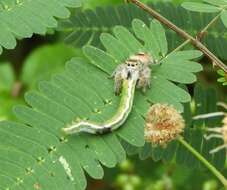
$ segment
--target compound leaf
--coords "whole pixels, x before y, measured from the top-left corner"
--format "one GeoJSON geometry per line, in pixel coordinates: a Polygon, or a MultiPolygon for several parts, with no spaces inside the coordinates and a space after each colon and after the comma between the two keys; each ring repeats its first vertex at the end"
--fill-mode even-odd
{"type": "MultiPolygon", "coordinates": [[[[125,151],[136,150],[135,147],[143,147],[145,143],[144,138],[144,117],[150,104],[158,102],[171,104],[176,107],[179,111],[183,112],[183,103],[191,101],[189,93],[175,84],[171,80],[178,83],[183,81],[176,77],[174,79],[169,80],[174,74],[175,65],[168,61],[169,54],[167,52],[167,44],[164,30],[157,21],[152,21],[150,28],[144,23],[138,19],[132,22],[137,25],[133,33],[123,27],[118,26],[114,30],[115,36],[105,33],[101,35],[101,40],[107,51],[100,50],[92,46],[84,46],[83,51],[88,60],[81,58],[73,58],[66,63],[65,71],[61,74],[57,74],[52,77],[50,81],[39,82],[38,91],[33,91],[26,93],[25,99],[28,106],[15,106],[14,111],[19,120],[17,123],[6,121],[0,123],[0,140],[4,149],[0,149],[0,179],[2,187],[6,189],[28,189],[37,188],[62,190],[67,189],[85,190],[87,184],[85,174],[86,173],[91,177],[95,179],[103,178],[104,172],[103,166],[110,167],[114,167],[119,162],[125,159],[126,155],[125,151]],[[133,109],[126,121],[120,129],[108,135],[97,135],[93,136],[86,134],[78,134],[70,136],[65,136],[61,133],[61,129],[70,125],[79,119],[86,119],[94,121],[105,121],[116,113],[120,98],[119,96],[115,96],[113,92],[114,81],[109,78],[116,66],[123,63],[129,56],[141,51],[144,51],[152,56],[155,50],[157,64],[152,67],[151,88],[144,94],[136,91],[133,109]],[[138,34],[139,24],[145,25],[139,30],[145,34],[151,33],[155,35],[151,38],[143,38],[138,34]],[[26,157],[19,168],[12,169],[12,164],[17,162],[18,157],[22,159],[26,157]],[[167,77],[161,73],[169,68],[172,74],[167,77]],[[155,43],[155,49],[151,49],[150,43],[155,43]],[[7,165],[3,164],[4,159],[8,161],[7,165]],[[135,47],[128,47],[128,43],[135,47]],[[156,42],[153,37],[158,37],[156,42]],[[140,39],[134,37],[138,35],[140,39]],[[164,65],[168,65],[167,69],[164,65]],[[15,158],[11,157],[14,154],[15,158]]],[[[182,59],[178,52],[174,55],[173,51],[171,56],[178,56],[177,61],[188,69],[186,74],[192,77],[187,82],[194,82],[194,73],[201,70],[201,66],[197,63],[190,60],[198,58],[202,55],[198,51],[184,52],[180,52],[187,55],[182,59]]],[[[152,149],[153,151],[145,150],[140,154],[142,158],[148,157],[148,154],[152,154],[156,160],[160,160],[166,151],[159,149],[152,149]]],[[[173,156],[168,153],[169,158],[173,156]]]]}
{"type": "Polygon", "coordinates": [[[42,35],[46,33],[48,28],[57,28],[57,22],[56,18],[66,19],[70,16],[70,11],[65,7],[78,7],[82,4],[80,0],[70,1],[72,0],[61,0],[63,1],[52,0],[48,1],[44,0],[30,0],[32,1],[24,0],[16,0],[18,1],[10,0],[3,0],[0,5],[0,19],[1,17],[0,26],[1,29],[0,34],[0,52],[2,52],[2,48],[11,49],[15,48],[16,44],[16,38],[26,38],[31,37],[34,33],[42,35]]]}

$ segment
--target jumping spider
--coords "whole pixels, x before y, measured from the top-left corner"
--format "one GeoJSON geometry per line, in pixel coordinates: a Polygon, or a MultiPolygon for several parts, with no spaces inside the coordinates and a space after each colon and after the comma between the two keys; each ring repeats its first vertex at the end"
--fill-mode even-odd
{"type": "Polygon", "coordinates": [[[114,77],[115,83],[114,90],[116,95],[120,95],[123,80],[128,80],[126,79],[132,78],[136,80],[137,82],[136,87],[140,89],[144,92],[145,92],[147,88],[151,88],[150,87],[151,70],[149,66],[154,62],[153,58],[147,54],[142,52],[136,54],[131,56],[122,64],[121,64],[116,68],[111,76],[114,77]]]}

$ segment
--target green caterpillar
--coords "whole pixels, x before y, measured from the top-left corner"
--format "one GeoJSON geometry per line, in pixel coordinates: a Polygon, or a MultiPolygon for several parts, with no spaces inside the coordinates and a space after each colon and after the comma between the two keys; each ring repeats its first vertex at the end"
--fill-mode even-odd
{"type": "Polygon", "coordinates": [[[63,132],[66,134],[73,134],[81,132],[84,132],[92,134],[104,134],[115,130],[119,128],[126,120],[132,109],[133,102],[134,98],[135,88],[142,88],[144,92],[148,86],[150,88],[150,80],[151,70],[149,66],[153,61],[152,57],[147,54],[143,53],[139,53],[132,56],[128,59],[124,63],[119,65],[115,70],[112,75],[115,81],[115,94],[118,95],[121,93],[121,97],[120,102],[118,109],[116,113],[113,117],[106,121],[102,123],[97,123],[89,121],[80,121],[68,127],[63,128],[63,132]]]}

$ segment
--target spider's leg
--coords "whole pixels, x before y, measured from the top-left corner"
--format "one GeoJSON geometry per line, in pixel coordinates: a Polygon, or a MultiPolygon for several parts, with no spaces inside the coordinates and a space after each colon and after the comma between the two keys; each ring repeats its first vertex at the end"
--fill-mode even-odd
{"type": "Polygon", "coordinates": [[[115,95],[119,95],[121,91],[123,76],[124,71],[125,73],[125,64],[121,64],[119,65],[118,65],[116,69],[113,72],[111,76],[111,78],[114,78],[114,89],[115,95]]]}
{"type": "Polygon", "coordinates": [[[147,88],[150,88],[150,81],[151,69],[147,66],[149,65],[145,65],[142,69],[141,68],[140,75],[137,85],[138,88],[142,88],[142,91],[145,92],[147,88]]]}
{"type": "Polygon", "coordinates": [[[115,80],[114,89],[115,95],[119,96],[118,95],[120,94],[122,85],[122,78],[116,78],[115,76],[115,80]]]}

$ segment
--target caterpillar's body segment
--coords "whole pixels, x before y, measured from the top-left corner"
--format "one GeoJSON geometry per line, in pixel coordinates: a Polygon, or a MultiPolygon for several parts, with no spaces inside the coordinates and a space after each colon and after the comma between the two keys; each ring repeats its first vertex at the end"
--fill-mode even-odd
{"type": "Polygon", "coordinates": [[[69,127],[62,128],[66,134],[72,134],[82,132],[93,134],[103,134],[118,129],[126,120],[132,109],[133,101],[134,99],[135,87],[142,88],[144,92],[150,85],[150,70],[149,66],[153,61],[151,57],[146,54],[142,53],[137,54],[132,56],[124,63],[119,65],[115,70],[112,75],[115,81],[115,94],[117,95],[121,94],[120,103],[116,113],[113,117],[106,121],[102,123],[97,123],[89,121],[81,121],[74,124],[69,127]]]}
{"type": "Polygon", "coordinates": [[[122,86],[122,93],[119,107],[115,115],[110,119],[103,123],[98,123],[86,121],[81,121],[75,124],[70,127],[66,128],[63,129],[66,134],[71,134],[81,132],[85,132],[93,134],[103,134],[115,130],[123,124],[127,118],[132,109],[133,99],[136,83],[136,81],[132,79],[128,79],[130,80],[124,80],[122,86]]]}

